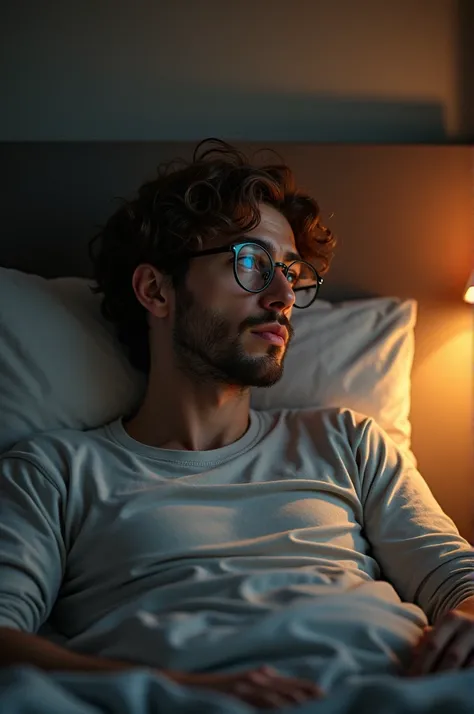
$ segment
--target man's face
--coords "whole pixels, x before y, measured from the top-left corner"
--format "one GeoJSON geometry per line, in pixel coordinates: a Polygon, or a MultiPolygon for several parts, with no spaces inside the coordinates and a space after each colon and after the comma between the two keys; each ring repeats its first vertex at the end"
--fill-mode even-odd
{"type": "MultiPolygon", "coordinates": [[[[286,351],[294,332],[289,321],[295,296],[280,268],[276,268],[272,283],[261,293],[249,293],[236,283],[233,271],[234,254],[229,252],[192,259],[185,284],[177,289],[173,330],[173,349],[181,367],[191,375],[223,384],[242,387],[274,385],[281,378],[286,351]],[[288,330],[288,340],[285,345],[275,345],[250,331],[260,326],[277,322],[288,330]]],[[[261,204],[261,224],[244,236],[266,239],[273,245],[272,255],[275,261],[283,261],[286,251],[297,252],[293,232],[287,220],[274,208],[261,204]]]]}

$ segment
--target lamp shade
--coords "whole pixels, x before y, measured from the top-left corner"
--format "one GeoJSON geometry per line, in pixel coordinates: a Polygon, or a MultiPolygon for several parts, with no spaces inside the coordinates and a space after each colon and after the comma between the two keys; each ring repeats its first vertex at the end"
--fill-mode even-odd
{"type": "Polygon", "coordinates": [[[464,300],[470,304],[474,304],[474,269],[466,286],[466,288],[464,296],[464,300]]]}

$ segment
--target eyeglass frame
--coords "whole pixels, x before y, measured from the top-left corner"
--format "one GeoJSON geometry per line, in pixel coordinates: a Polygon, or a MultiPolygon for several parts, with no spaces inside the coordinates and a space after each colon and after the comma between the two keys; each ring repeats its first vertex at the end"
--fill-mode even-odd
{"type": "MultiPolygon", "coordinates": [[[[191,258],[227,252],[234,252],[233,268],[234,276],[237,283],[242,289],[248,292],[256,294],[261,292],[267,289],[271,283],[274,277],[276,267],[281,267],[285,277],[287,280],[289,270],[294,263],[303,263],[309,266],[314,272],[316,276],[316,291],[314,296],[310,302],[304,307],[293,304],[296,309],[305,309],[311,306],[317,298],[321,284],[323,283],[323,279],[312,265],[308,262],[301,259],[296,259],[289,264],[279,261],[275,261],[269,251],[260,243],[250,240],[240,242],[235,242],[230,245],[193,252],[188,254],[187,257],[191,258]],[[264,251],[268,256],[270,260],[271,270],[270,277],[264,286],[257,290],[252,290],[243,286],[238,277],[237,272],[237,259],[241,249],[247,245],[255,245],[264,251]]],[[[296,287],[293,291],[308,289],[303,287],[300,288],[296,287]]]]}

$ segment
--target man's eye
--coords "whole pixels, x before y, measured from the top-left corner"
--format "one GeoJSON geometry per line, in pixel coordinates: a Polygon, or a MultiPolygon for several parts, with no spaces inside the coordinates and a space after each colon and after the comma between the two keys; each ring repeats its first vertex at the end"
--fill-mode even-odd
{"type": "Polygon", "coordinates": [[[253,268],[255,264],[255,260],[253,257],[249,256],[244,256],[240,258],[239,259],[239,265],[244,268],[249,270],[253,268]]]}

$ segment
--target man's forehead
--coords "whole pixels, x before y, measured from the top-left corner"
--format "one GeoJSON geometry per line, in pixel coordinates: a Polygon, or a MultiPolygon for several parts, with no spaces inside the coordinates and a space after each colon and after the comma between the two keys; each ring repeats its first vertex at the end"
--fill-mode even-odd
{"type": "Polygon", "coordinates": [[[259,225],[246,233],[245,236],[249,239],[262,243],[273,256],[278,254],[283,255],[285,259],[292,257],[296,259],[300,257],[297,253],[293,231],[290,224],[287,219],[282,213],[272,206],[261,204],[260,209],[261,219],[259,225]]]}
{"type": "Polygon", "coordinates": [[[262,230],[268,235],[276,238],[280,242],[285,241],[294,242],[293,232],[290,224],[286,216],[274,207],[264,204],[259,204],[260,218],[259,225],[252,229],[249,234],[257,233],[262,230]]]}
{"type": "Polygon", "coordinates": [[[250,240],[266,248],[268,251],[274,258],[279,255],[282,255],[284,260],[297,260],[302,257],[297,252],[294,245],[287,243],[285,245],[281,245],[277,242],[261,235],[248,235],[248,234],[242,237],[245,239],[250,240]]]}

